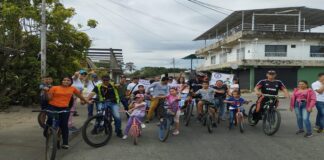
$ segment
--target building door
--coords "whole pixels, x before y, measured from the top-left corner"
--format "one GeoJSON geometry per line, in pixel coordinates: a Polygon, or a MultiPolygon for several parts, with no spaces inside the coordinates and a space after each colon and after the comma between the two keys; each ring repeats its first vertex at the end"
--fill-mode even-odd
{"type": "Polygon", "coordinates": [[[292,89],[296,87],[297,83],[297,68],[256,68],[255,71],[255,84],[259,81],[263,79],[266,79],[266,75],[267,71],[271,69],[271,70],[275,70],[277,73],[278,74],[277,79],[279,79],[285,84],[288,89],[292,89]]]}

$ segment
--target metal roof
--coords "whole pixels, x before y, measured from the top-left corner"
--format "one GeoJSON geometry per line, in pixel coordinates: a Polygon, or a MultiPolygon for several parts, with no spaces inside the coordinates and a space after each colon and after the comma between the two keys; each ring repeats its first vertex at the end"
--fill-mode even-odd
{"type": "MultiPolygon", "coordinates": [[[[274,8],[261,9],[243,10],[235,11],[227,17],[210,29],[196,38],[194,41],[199,40],[204,40],[208,39],[215,38],[217,32],[218,34],[227,32],[227,26],[229,29],[233,28],[242,24],[242,15],[244,12],[244,23],[252,23],[252,19],[253,13],[258,14],[278,14],[276,15],[285,14],[297,14],[301,11],[301,18],[304,19],[305,17],[305,24],[315,27],[324,25],[324,10],[305,7],[303,6],[298,7],[294,7],[274,8]]],[[[262,18],[258,17],[255,18],[256,23],[263,24],[287,24],[298,25],[298,17],[294,18],[290,16],[280,16],[280,18],[277,16],[270,16],[264,15],[262,18]]]]}

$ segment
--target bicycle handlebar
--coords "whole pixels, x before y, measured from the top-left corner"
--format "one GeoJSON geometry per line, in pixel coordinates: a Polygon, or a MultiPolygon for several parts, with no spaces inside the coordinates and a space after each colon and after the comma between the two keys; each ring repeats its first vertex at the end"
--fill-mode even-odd
{"type": "Polygon", "coordinates": [[[65,110],[59,111],[45,110],[32,110],[32,112],[44,112],[58,114],[63,113],[67,113],[72,112],[72,113],[76,111],[73,111],[65,110]]]}
{"type": "Polygon", "coordinates": [[[277,95],[263,94],[261,94],[265,97],[272,97],[280,99],[285,99],[287,97],[277,95]]]}

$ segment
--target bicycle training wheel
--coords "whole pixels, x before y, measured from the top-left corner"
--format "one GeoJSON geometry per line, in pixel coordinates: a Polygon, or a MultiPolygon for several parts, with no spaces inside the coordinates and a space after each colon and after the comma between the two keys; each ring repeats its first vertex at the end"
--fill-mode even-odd
{"type": "Polygon", "coordinates": [[[93,147],[101,147],[107,144],[111,138],[112,134],[112,127],[110,122],[107,118],[102,115],[97,115],[88,119],[84,124],[82,130],[82,136],[85,142],[89,145],[93,147]]]}

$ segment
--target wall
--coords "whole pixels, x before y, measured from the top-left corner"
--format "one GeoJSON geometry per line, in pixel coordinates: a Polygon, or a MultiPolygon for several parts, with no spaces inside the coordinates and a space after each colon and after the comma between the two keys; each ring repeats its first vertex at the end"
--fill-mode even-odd
{"type": "Polygon", "coordinates": [[[297,79],[300,80],[304,80],[308,81],[309,85],[311,85],[315,80],[316,82],[318,73],[323,72],[324,72],[324,67],[303,67],[305,68],[300,68],[297,73],[297,79]]]}

